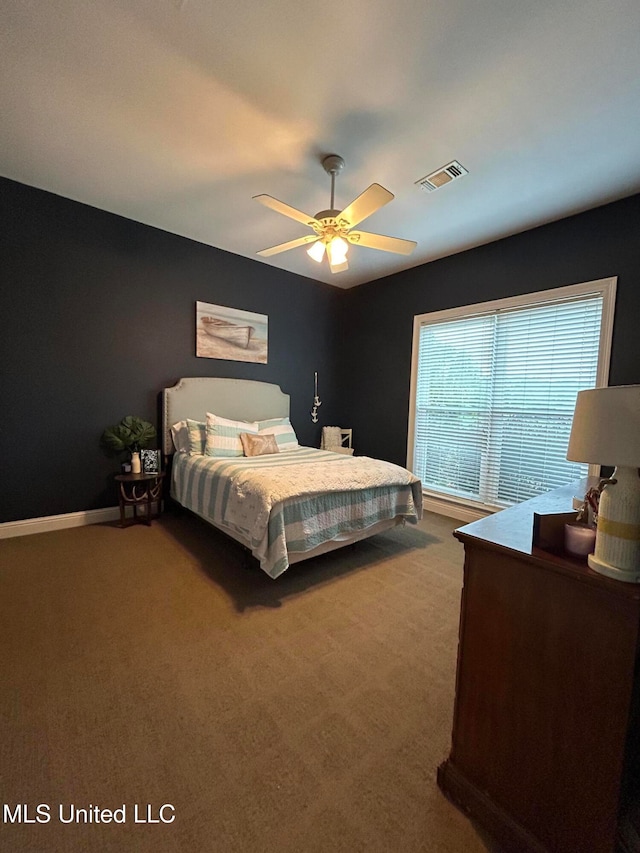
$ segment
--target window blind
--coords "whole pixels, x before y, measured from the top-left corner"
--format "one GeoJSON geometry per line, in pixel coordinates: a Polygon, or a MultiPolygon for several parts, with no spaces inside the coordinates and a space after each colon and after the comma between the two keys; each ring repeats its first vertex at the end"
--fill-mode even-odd
{"type": "Polygon", "coordinates": [[[570,462],[565,459],[577,392],[596,385],[603,299],[599,292],[577,298],[506,309],[446,321],[422,323],[419,334],[415,405],[413,469],[425,489],[498,507],[511,505],[587,475],[587,466],[570,462]]]}

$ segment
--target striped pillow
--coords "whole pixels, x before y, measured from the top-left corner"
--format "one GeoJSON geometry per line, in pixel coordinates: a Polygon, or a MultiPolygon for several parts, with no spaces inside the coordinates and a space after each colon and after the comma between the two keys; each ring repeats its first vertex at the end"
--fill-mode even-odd
{"type": "Polygon", "coordinates": [[[285,452],[299,448],[297,437],[288,417],[265,420],[257,422],[258,432],[259,435],[267,435],[271,434],[275,436],[279,452],[285,452]]]}
{"type": "Polygon", "coordinates": [[[240,437],[240,433],[257,434],[258,430],[257,423],[230,420],[207,412],[206,431],[206,437],[204,455],[219,457],[235,457],[244,455],[240,437]]]}
{"type": "Polygon", "coordinates": [[[206,435],[206,423],[197,421],[190,419],[186,419],[186,425],[188,433],[189,453],[191,456],[198,455],[202,455],[204,451],[206,435]]]}

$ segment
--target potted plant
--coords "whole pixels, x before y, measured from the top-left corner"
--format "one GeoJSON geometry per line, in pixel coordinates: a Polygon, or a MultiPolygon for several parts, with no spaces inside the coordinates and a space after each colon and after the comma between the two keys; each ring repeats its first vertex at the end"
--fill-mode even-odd
{"type": "Polygon", "coordinates": [[[101,445],[110,452],[117,454],[129,452],[131,456],[131,473],[140,473],[141,468],[139,450],[147,447],[156,437],[156,429],[151,423],[135,416],[126,416],[116,425],[106,428],[101,437],[101,445]]]}

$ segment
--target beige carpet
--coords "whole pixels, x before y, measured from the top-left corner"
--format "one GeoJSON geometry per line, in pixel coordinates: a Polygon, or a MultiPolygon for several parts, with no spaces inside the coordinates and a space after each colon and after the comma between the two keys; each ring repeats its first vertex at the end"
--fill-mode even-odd
{"type": "Polygon", "coordinates": [[[209,851],[261,851],[402,853],[488,850],[477,829],[442,796],[435,782],[437,765],[447,756],[450,742],[463,551],[451,533],[459,523],[429,514],[418,528],[406,527],[294,567],[277,581],[245,566],[241,549],[191,516],[166,516],[150,528],[101,525],[0,541],[0,637],[1,641],[0,752],[0,794],[14,817],[16,804],[27,804],[26,817],[35,820],[37,804],[50,806],[50,822],[24,824],[0,822],[0,850],[66,853],[209,851]],[[125,804],[126,823],[60,823],[72,809],[119,809],[125,804]],[[158,808],[166,803],[175,807],[175,821],[165,824],[134,823],[134,817],[159,819],[158,808]]]}

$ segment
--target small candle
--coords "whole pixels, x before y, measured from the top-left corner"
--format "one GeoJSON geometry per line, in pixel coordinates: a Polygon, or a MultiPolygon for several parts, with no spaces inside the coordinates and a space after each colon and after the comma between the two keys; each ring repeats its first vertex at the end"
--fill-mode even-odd
{"type": "Polygon", "coordinates": [[[596,533],[595,529],[584,524],[578,523],[567,523],[565,526],[565,549],[569,554],[579,557],[585,557],[594,551],[595,545],[596,533]]]}
{"type": "Polygon", "coordinates": [[[318,394],[317,383],[317,372],[315,372],[314,375],[314,395],[317,399],[318,394]]]}

